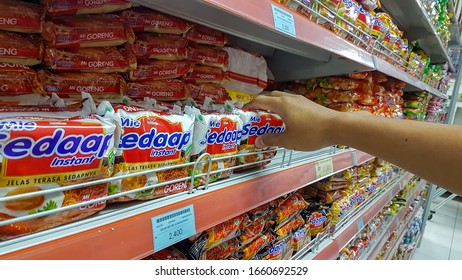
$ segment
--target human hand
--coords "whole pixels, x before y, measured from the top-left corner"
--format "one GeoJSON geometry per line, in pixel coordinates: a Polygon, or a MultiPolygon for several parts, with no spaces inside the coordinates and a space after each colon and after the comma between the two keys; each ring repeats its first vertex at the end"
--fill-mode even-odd
{"type": "Polygon", "coordinates": [[[261,136],[256,139],[256,147],[261,148],[272,146],[278,146],[296,150],[305,151],[314,150],[335,144],[333,141],[330,127],[334,120],[340,113],[322,106],[313,102],[302,96],[278,91],[274,91],[266,95],[259,95],[251,102],[245,105],[245,109],[260,109],[270,111],[279,115],[285,123],[286,127],[285,131],[280,134],[268,134],[261,136]]]}

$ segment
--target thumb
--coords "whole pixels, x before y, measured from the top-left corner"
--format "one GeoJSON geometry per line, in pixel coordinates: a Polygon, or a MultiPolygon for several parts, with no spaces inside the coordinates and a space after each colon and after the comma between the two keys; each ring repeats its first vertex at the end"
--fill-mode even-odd
{"type": "Polygon", "coordinates": [[[256,147],[261,149],[263,148],[279,146],[283,146],[284,137],[284,133],[280,134],[275,134],[269,133],[271,134],[266,134],[258,137],[256,138],[255,143],[256,147]]]}

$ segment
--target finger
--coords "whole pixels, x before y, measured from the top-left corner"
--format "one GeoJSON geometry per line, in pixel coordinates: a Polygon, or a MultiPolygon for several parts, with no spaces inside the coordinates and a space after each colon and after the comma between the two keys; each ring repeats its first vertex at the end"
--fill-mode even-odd
{"type": "Polygon", "coordinates": [[[287,97],[294,96],[294,94],[286,93],[288,92],[277,91],[273,91],[267,96],[278,97],[287,97]]]}
{"type": "Polygon", "coordinates": [[[285,141],[284,137],[284,133],[280,133],[282,134],[267,134],[257,137],[255,141],[255,146],[258,148],[263,148],[279,146],[284,146],[284,141],[285,141]]]}
{"type": "Polygon", "coordinates": [[[276,112],[277,110],[278,99],[273,97],[271,97],[268,95],[260,95],[255,98],[255,99],[248,103],[243,107],[246,109],[259,109],[268,111],[272,111],[276,112]]]}

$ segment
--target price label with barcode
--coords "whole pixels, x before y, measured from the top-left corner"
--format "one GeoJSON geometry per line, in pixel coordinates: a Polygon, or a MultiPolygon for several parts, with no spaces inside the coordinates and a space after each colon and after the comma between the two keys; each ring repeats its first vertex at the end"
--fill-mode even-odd
{"type": "Polygon", "coordinates": [[[322,178],[334,173],[333,163],[332,158],[325,158],[327,159],[320,160],[316,162],[315,161],[316,177],[319,178],[317,179],[322,178]]]}
{"type": "Polygon", "coordinates": [[[151,218],[154,244],[154,252],[157,252],[182,240],[196,234],[196,228],[193,204],[185,207],[151,218]]]}
{"type": "Polygon", "coordinates": [[[296,32],[293,14],[277,6],[272,4],[272,8],[274,23],[275,29],[279,31],[287,34],[291,36],[296,37],[296,32]]]}

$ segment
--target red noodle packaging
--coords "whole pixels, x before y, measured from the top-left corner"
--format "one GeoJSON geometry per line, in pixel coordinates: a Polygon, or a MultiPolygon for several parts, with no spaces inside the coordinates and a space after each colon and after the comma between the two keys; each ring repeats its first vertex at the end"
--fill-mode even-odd
{"type": "Polygon", "coordinates": [[[184,100],[190,97],[201,103],[208,97],[213,98],[216,103],[224,103],[229,96],[222,85],[227,79],[226,71],[228,66],[228,54],[221,48],[228,42],[224,33],[146,8],[137,7],[123,12],[126,22],[136,33],[136,39],[134,45],[134,51],[138,61],[138,67],[130,72],[128,76],[127,94],[131,99],[140,100],[147,97],[162,101],[173,101],[184,100]]]}
{"type": "Polygon", "coordinates": [[[169,113],[131,105],[119,105],[114,107],[114,111],[120,118],[123,131],[115,158],[114,177],[143,171],[154,170],[149,173],[116,180],[110,183],[109,194],[115,194],[126,191],[132,192],[114,199],[111,201],[147,200],[181,192],[188,190],[189,185],[187,180],[172,183],[156,188],[137,190],[151,185],[188,177],[188,167],[173,168],[162,171],[154,171],[159,168],[171,166],[189,162],[192,148],[194,120],[193,116],[189,115],[169,113]]]}

